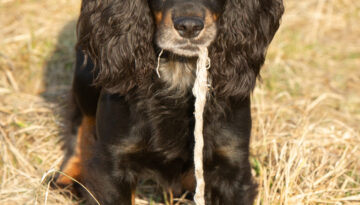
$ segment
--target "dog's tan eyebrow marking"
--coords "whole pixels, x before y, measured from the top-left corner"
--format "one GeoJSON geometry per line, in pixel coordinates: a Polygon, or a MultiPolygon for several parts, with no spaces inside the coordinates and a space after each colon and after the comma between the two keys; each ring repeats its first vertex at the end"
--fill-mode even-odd
{"type": "Polygon", "coordinates": [[[212,17],[215,22],[219,17],[219,15],[217,14],[213,14],[212,17]]]}
{"type": "Polygon", "coordinates": [[[172,18],[171,17],[172,9],[167,10],[164,14],[164,18],[163,16],[164,20],[163,18],[164,21],[164,24],[168,25],[172,25],[172,18]]]}
{"type": "Polygon", "coordinates": [[[159,24],[162,20],[163,14],[160,10],[159,12],[155,12],[155,19],[157,24],[159,24]]]}
{"type": "Polygon", "coordinates": [[[217,22],[217,18],[218,18],[217,14],[213,14],[210,10],[206,10],[205,20],[205,24],[208,25],[213,24],[216,20],[217,22]]]}

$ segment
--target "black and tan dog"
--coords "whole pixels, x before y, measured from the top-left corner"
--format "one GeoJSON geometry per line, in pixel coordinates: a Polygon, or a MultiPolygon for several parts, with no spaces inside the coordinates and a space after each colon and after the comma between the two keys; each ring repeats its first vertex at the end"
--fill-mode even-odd
{"type": "MultiPolygon", "coordinates": [[[[208,47],[211,64],[209,75],[211,87],[204,113],[204,163],[207,204],[218,205],[252,204],[256,195],[256,185],[252,179],[249,157],[249,143],[251,128],[250,95],[265,59],[266,50],[279,26],[279,22],[283,12],[283,0],[83,0],[77,30],[78,36],[76,68],[72,91],[75,104],[73,127],[77,132],[77,137],[65,139],[66,156],[62,166],[62,171],[84,183],[95,196],[101,204],[133,204],[135,190],[137,182],[144,177],[152,177],[163,186],[179,192],[184,189],[193,191],[195,184],[193,171],[194,123],[194,97],[191,92],[195,77],[197,54],[200,46],[208,47]],[[161,50],[165,50],[160,59],[160,79],[156,72],[157,58],[161,50]]],[[[68,185],[71,181],[61,175],[57,180],[57,184],[68,185]]]]}

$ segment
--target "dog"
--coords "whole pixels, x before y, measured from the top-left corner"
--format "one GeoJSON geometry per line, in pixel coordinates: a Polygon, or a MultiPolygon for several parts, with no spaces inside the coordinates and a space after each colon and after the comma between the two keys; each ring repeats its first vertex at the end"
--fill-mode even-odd
{"type": "MultiPolygon", "coordinates": [[[[83,183],[101,204],[134,204],[135,190],[138,181],[149,176],[166,189],[172,189],[176,194],[186,190],[193,192],[195,187],[193,151],[194,147],[194,99],[192,89],[196,75],[197,55],[200,47],[208,47],[211,66],[208,71],[210,87],[204,112],[204,143],[203,157],[206,204],[217,205],[253,204],[257,191],[257,186],[252,177],[249,159],[249,146],[251,127],[250,96],[266,56],[266,51],[278,28],[284,9],[282,0],[103,0],[83,0],[77,27],[76,66],[72,89],[73,109],[70,120],[72,132],[78,135],[65,138],[65,156],[61,169],[65,173],[83,183]]],[[[60,185],[71,185],[72,181],[64,176],[59,176],[55,182],[60,185]]],[[[89,204],[95,204],[94,200],[87,194],[83,194],[89,204]]]]}

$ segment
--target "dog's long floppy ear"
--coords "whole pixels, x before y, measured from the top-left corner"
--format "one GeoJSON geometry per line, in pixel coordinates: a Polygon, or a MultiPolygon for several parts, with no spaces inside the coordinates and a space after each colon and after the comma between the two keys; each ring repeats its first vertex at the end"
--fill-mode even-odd
{"type": "Polygon", "coordinates": [[[246,96],[250,94],[254,87],[260,69],[264,62],[267,48],[279,26],[280,20],[284,10],[282,0],[227,0],[223,13],[220,17],[218,35],[216,40],[210,48],[211,67],[210,74],[213,81],[212,84],[215,94],[219,96],[237,96],[241,95],[246,96]]]}
{"type": "Polygon", "coordinates": [[[87,57],[90,57],[94,64],[98,74],[95,80],[95,84],[103,87],[113,92],[124,94],[145,80],[151,69],[155,67],[155,54],[152,41],[153,40],[154,26],[152,15],[147,0],[83,0],[81,9],[81,13],[78,22],[78,42],[77,47],[83,51],[87,57]]]}

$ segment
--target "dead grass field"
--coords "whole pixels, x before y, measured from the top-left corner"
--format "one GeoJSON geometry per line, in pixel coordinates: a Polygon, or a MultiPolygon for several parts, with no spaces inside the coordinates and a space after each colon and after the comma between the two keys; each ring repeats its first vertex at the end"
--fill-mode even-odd
{"type": "MultiPolygon", "coordinates": [[[[281,28],[270,48],[266,64],[262,71],[263,80],[258,85],[253,95],[253,136],[251,146],[253,167],[259,186],[259,192],[256,203],[264,205],[313,204],[360,204],[360,37],[360,0],[285,0],[286,11],[281,28]]],[[[49,190],[46,183],[41,183],[42,176],[50,169],[59,167],[62,157],[59,139],[62,127],[59,111],[64,104],[65,95],[70,86],[74,59],[75,27],[80,2],[76,0],[1,0],[0,5],[0,204],[8,205],[17,204],[77,204],[75,199],[61,195],[59,191],[49,190]]],[[[140,191],[138,204],[154,204],[152,196],[140,191]]]]}

